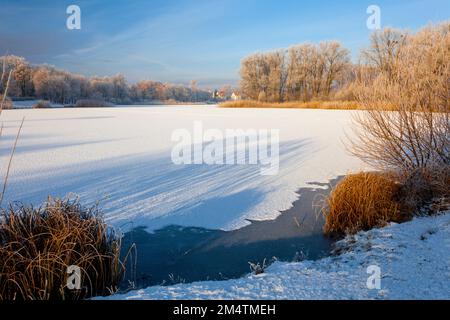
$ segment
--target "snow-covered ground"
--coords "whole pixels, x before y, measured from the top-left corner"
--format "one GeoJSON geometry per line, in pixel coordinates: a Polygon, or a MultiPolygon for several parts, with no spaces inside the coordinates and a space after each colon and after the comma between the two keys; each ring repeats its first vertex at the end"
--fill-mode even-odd
{"type": "Polygon", "coordinates": [[[387,227],[360,233],[337,244],[344,250],[343,254],[316,261],[306,261],[298,263],[275,263],[267,269],[266,273],[259,275],[250,275],[240,279],[217,282],[203,282],[165,287],[151,287],[143,290],[133,291],[123,295],[112,296],[104,299],[227,299],[380,299],[450,299],[450,211],[440,216],[417,218],[410,222],[402,224],[392,224],[387,227]],[[374,275],[369,266],[376,266],[380,272],[380,285],[368,278],[374,275]],[[368,279],[371,289],[367,286],[368,279]]]}
{"type": "Polygon", "coordinates": [[[25,115],[25,121],[12,166],[4,202],[13,201],[31,202],[36,205],[42,203],[50,195],[62,197],[71,192],[80,196],[83,203],[93,203],[99,200],[109,222],[125,229],[142,225],[152,230],[171,224],[229,230],[241,227],[249,223],[246,219],[260,220],[276,218],[280,211],[290,208],[298,196],[295,192],[309,182],[326,182],[335,177],[365,168],[361,162],[347,154],[343,144],[345,130],[349,133],[350,111],[320,110],[289,110],[223,109],[212,106],[160,106],[156,107],[126,107],[87,109],[4,110],[0,119],[4,128],[0,144],[1,176],[4,176],[9,155],[21,119],[25,115]],[[276,176],[262,176],[258,165],[173,165],[171,158],[172,148],[176,143],[170,140],[174,130],[182,128],[192,131],[195,121],[201,121],[205,129],[276,129],[280,129],[280,170],[276,176]]]}

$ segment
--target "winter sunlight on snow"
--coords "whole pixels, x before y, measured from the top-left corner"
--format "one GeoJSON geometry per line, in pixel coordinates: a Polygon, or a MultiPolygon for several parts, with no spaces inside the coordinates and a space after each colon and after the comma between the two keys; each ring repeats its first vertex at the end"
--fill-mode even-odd
{"type": "Polygon", "coordinates": [[[60,109],[4,111],[4,134],[1,147],[2,161],[6,161],[18,126],[22,117],[26,117],[22,135],[17,148],[5,199],[37,204],[44,202],[48,194],[63,197],[69,193],[78,194],[85,203],[93,203],[98,200],[111,223],[126,230],[132,227],[145,226],[149,230],[154,230],[171,224],[229,230],[239,228],[248,224],[248,220],[263,220],[275,218],[281,210],[288,209],[299,196],[294,192],[312,182],[326,182],[351,170],[361,170],[365,168],[359,160],[346,154],[344,146],[346,127],[351,118],[351,111],[289,110],[246,110],[224,109],[213,106],[196,106],[168,107],[163,106],[150,108],[128,107],[93,109],[60,109]],[[171,160],[171,131],[180,128],[192,129],[194,121],[202,120],[206,128],[232,129],[236,128],[280,128],[280,172],[274,176],[261,175],[259,166],[253,165],[174,165],[171,160]]]}

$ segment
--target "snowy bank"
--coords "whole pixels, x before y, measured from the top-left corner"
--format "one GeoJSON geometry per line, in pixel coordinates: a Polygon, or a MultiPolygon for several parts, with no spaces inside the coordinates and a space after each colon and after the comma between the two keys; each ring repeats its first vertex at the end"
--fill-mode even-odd
{"type": "Polygon", "coordinates": [[[115,300],[154,299],[450,299],[450,211],[445,214],[437,216],[417,218],[404,224],[392,224],[384,228],[363,232],[339,242],[337,246],[342,254],[317,261],[306,261],[298,263],[275,263],[261,275],[250,275],[244,278],[219,282],[202,282],[164,287],[152,287],[106,298],[115,300]],[[367,282],[370,276],[367,272],[369,266],[378,266],[381,271],[381,289],[368,289],[367,282]]]}

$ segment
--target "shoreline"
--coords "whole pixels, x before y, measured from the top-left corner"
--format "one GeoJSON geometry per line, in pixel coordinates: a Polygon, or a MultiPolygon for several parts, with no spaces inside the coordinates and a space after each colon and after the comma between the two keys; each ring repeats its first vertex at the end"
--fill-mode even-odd
{"type": "Polygon", "coordinates": [[[288,262],[306,260],[316,260],[328,256],[331,252],[334,240],[324,235],[322,231],[324,220],[322,216],[318,215],[316,207],[318,199],[328,194],[331,188],[324,189],[313,187],[333,186],[343,177],[339,177],[325,184],[311,183],[311,187],[303,188],[298,190],[299,197],[288,210],[281,211],[279,216],[273,220],[259,221],[250,221],[250,224],[239,229],[230,231],[215,230],[193,227],[168,226],[150,233],[145,231],[144,227],[138,227],[125,234],[123,245],[124,252],[135,242],[137,246],[136,280],[128,274],[125,278],[125,282],[134,281],[139,288],[154,285],[168,285],[180,282],[193,282],[198,281],[235,279],[244,276],[250,272],[249,262],[262,264],[265,259],[267,265],[275,261],[284,261],[288,262]]]}
{"type": "Polygon", "coordinates": [[[445,300],[450,299],[448,290],[450,269],[448,259],[443,259],[450,247],[450,210],[437,215],[425,217],[417,217],[410,221],[400,224],[392,223],[385,227],[362,232],[339,241],[336,245],[344,249],[343,253],[314,261],[290,262],[276,262],[267,269],[265,273],[258,275],[249,274],[241,278],[224,281],[206,281],[168,286],[153,286],[105,297],[95,297],[94,300],[214,300],[335,300],[395,300],[399,299],[426,300],[434,299],[445,300]],[[381,269],[381,287],[372,289],[367,285],[369,276],[368,271],[373,265],[381,269]]]}

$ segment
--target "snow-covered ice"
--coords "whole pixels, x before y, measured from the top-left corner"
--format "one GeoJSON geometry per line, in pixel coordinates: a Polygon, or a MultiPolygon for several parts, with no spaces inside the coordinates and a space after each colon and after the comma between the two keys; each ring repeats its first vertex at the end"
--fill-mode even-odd
{"type": "Polygon", "coordinates": [[[246,219],[259,220],[275,218],[281,210],[289,209],[298,196],[295,192],[309,182],[326,182],[335,177],[365,168],[361,162],[346,153],[343,143],[352,112],[331,110],[245,109],[224,109],[213,106],[159,106],[155,107],[128,107],[89,109],[8,110],[3,112],[1,120],[4,126],[3,136],[0,142],[1,168],[3,177],[9,155],[21,118],[25,116],[25,122],[11,170],[5,201],[20,201],[37,205],[46,200],[47,195],[62,197],[71,192],[80,196],[83,203],[92,203],[99,200],[109,222],[124,229],[143,225],[152,230],[171,224],[229,230],[241,227],[249,223],[246,219]],[[195,121],[201,121],[205,129],[280,129],[280,174],[273,176],[261,176],[259,166],[249,165],[189,165],[177,166],[171,162],[171,150],[175,143],[171,141],[172,131],[182,128],[192,130],[195,121]]]}
{"type": "Polygon", "coordinates": [[[353,237],[348,237],[337,244],[346,251],[340,255],[326,258],[316,261],[306,261],[298,263],[284,263],[278,262],[269,267],[263,275],[249,275],[240,279],[212,282],[202,282],[164,287],[152,287],[106,298],[115,300],[168,299],[275,299],[279,300],[286,299],[401,299],[450,299],[450,212],[438,216],[419,218],[403,224],[392,224],[387,227],[360,233],[353,237]],[[380,289],[369,289],[367,285],[369,275],[367,271],[369,266],[378,266],[381,272],[380,289]]]}

